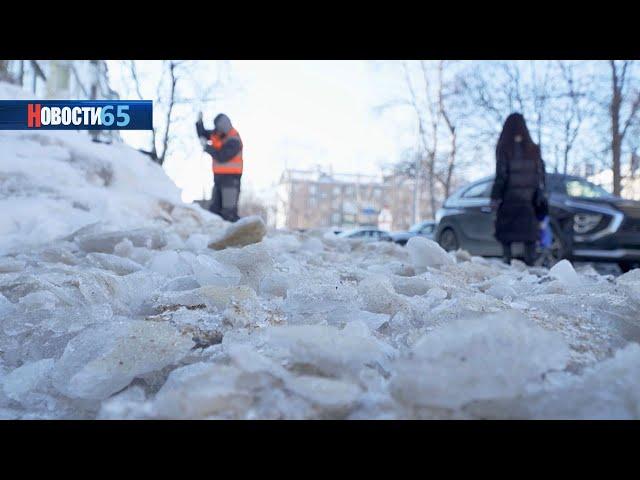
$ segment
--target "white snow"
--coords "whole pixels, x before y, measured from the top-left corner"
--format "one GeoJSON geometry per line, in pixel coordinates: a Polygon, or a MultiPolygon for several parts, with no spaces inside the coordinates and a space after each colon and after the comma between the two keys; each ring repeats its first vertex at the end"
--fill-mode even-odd
{"type": "MultiPolygon", "coordinates": [[[[269,419],[336,418],[640,418],[640,269],[615,278],[560,262],[553,269],[530,268],[515,260],[511,266],[463,252],[447,253],[429,239],[412,238],[406,248],[394,244],[349,242],[330,233],[266,231],[262,222],[252,217],[232,226],[198,207],[181,203],[178,190],[157,164],[127,146],[94,144],[82,132],[0,132],[0,417],[5,418],[208,418],[269,419]]],[[[21,91],[0,83],[0,98],[21,97],[21,91]]]]}

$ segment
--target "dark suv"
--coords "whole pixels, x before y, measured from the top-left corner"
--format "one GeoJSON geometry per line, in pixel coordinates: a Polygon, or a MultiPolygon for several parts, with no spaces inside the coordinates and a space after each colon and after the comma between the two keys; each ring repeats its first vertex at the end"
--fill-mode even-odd
{"type": "MultiPolygon", "coordinates": [[[[640,202],[623,199],[612,195],[602,188],[580,177],[547,173],[547,188],[549,196],[551,226],[554,234],[554,240],[551,250],[556,259],[565,258],[589,261],[616,261],[624,272],[640,263],[640,202]]],[[[490,209],[490,194],[495,177],[491,176],[476,181],[460,189],[448,198],[436,216],[438,225],[435,237],[442,247],[448,250],[462,248],[475,255],[490,256],[502,256],[501,246],[494,236],[495,213],[490,209]]],[[[521,255],[521,246],[514,245],[515,254],[521,255]]]]}

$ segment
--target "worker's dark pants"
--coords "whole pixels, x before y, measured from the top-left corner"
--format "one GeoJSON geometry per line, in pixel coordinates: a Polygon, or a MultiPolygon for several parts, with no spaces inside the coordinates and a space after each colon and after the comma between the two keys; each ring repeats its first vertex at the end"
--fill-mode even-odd
{"type": "MultiPolygon", "coordinates": [[[[524,242],[524,260],[527,265],[533,266],[536,258],[536,242],[524,242]]],[[[503,259],[504,263],[511,264],[512,254],[511,243],[502,243],[503,251],[503,259]]]]}
{"type": "Polygon", "coordinates": [[[238,204],[240,191],[241,175],[226,174],[222,175],[214,175],[214,185],[212,195],[212,202],[209,208],[211,212],[220,216],[227,221],[234,222],[239,219],[238,212],[238,204]]]}

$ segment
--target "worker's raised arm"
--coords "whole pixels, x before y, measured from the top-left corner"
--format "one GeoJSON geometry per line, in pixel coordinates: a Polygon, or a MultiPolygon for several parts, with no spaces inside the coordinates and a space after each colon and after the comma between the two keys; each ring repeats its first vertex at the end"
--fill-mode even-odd
{"type": "Polygon", "coordinates": [[[202,117],[202,113],[200,111],[198,119],[196,123],[197,136],[203,139],[208,140],[213,133],[213,130],[208,130],[204,128],[202,117]]]}

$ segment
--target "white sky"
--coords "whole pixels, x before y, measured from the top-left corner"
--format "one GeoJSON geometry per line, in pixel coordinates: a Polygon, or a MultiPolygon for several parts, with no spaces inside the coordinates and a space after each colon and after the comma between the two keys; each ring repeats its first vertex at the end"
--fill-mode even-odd
{"type": "MultiPolygon", "coordinates": [[[[333,172],[379,174],[381,164],[396,161],[404,148],[413,146],[416,134],[411,111],[398,109],[381,114],[375,113],[375,107],[404,94],[402,81],[396,76],[401,71],[400,63],[376,63],[368,61],[230,61],[230,71],[233,88],[225,89],[220,100],[211,111],[204,111],[205,127],[212,128],[212,118],[221,111],[229,115],[242,137],[244,145],[244,162],[243,189],[249,188],[266,199],[277,183],[284,168],[312,168],[316,165],[333,168],[333,172]]],[[[201,198],[204,190],[209,197],[212,182],[209,156],[202,152],[196,137],[193,119],[181,120],[180,134],[192,139],[189,146],[173,153],[164,165],[165,170],[182,190],[185,202],[201,198]]],[[[120,63],[109,61],[113,86],[120,92],[122,73],[120,63]]],[[[140,133],[122,131],[125,141],[137,147],[143,146],[140,133]]],[[[215,63],[211,61],[211,69],[215,69],[215,63]]]]}

